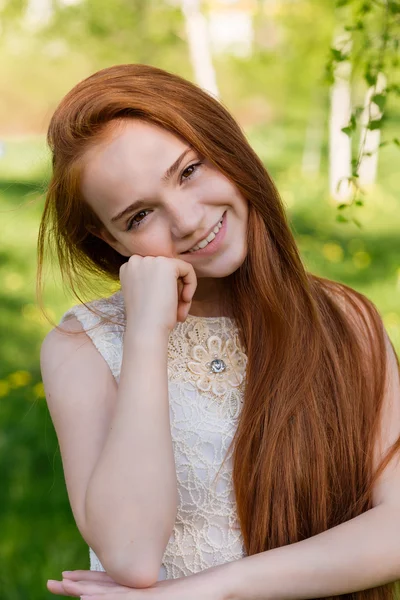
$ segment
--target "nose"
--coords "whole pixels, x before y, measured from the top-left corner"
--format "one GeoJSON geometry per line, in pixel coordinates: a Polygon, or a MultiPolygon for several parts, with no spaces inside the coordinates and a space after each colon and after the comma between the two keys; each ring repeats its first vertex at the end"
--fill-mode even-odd
{"type": "Polygon", "coordinates": [[[202,231],[206,226],[204,213],[202,210],[192,206],[178,206],[172,211],[170,211],[170,228],[172,240],[175,244],[187,240],[187,241],[194,238],[198,232],[202,231]]]}

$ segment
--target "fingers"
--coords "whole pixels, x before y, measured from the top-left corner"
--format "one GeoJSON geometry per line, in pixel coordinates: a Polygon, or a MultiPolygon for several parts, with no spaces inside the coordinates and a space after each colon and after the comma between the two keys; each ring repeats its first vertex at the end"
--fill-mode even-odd
{"type": "Polygon", "coordinates": [[[182,300],[187,303],[191,301],[195,292],[197,285],[197,278],[196,274],[192,265],[180,259],[176,259],[178,264],[179,272],[179,276],[182,280],[184,285],[182,293],[182,300]]]}
{"type": "Polygon", "coordinates": [[[80,596],[85,594],[90,595],[94,594],[119,593],[133,589],[113,583],[105,582],[76,581],[68,580],[62,580],[62,586],[65,594],[61,594],[79,598],[80,596]]]}
{"type": "Polygon", "coordinates": [[[47,585],[47,590],[53,594],[55,594],[61,596],[71,596],[65,590],[61,582],[59,581],[52,580],[48,580],[47,585]]]}
{"type": "Polygon", "coordinates": [[[109,582],[113,583],[115,581],[105,572],[99,571],[79,570],[75,570],[68,573],[63,571],[63,578],[74,581],[85,580],[95,581],[102,582],[109,582]]]}
{"type": "MultiPolygon", "coordinates": [[[[138,595],[133,596],[131,593],[127,594],[124,592],[120,593],[116,592],[109,593],[94,594],[84,595],[80,596],[81,600],[143,600],[143,595],[137,596],[138,595]]],[[[132,590],[133,593],[139,590],[132,590]]]]}
{"type": "Polygon", "coordinates": [[[70,579],[63,579],[62,581],[50,580],[47,583],[47,589],[52,593],[58,595],[71,597],[80,597],[81,594],[86,593],[104,593],[110,591],[124,591],[130,589],[115,583],[113,580],[104,573],[100,572],[80,571],[74,571],[74,580],[70,579]],[[78,573],[82,573],[80,579],[78,579],[78,573]],[[92,572],[94,574],[93,578],[90,576],[92,572]]]}

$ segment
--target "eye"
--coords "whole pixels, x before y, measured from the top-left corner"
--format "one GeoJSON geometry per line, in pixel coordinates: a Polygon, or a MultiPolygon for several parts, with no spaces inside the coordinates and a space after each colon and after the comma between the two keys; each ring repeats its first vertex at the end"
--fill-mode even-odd
{"type": "MultiPolygon", "coordinates": [[[[201,161],[192,164],[185,168],[181,175],[181,181],[187,181],[192,178],[192,177],[196,172],[204,163],[201,161]],[[189,173],[188,176],[184,177],[185,173],[189,173]]],[[[145,209],[135,214],[127,223],[126,231],[129,231],[133,229],[137,229],[145,220],[146,216],[139,221],[135,221],[136,217],[149,212],[147,209],[145,209]]]]}
{"type": "Polygon", "coordinates": [[[142,223],[145,219],[147,217],[144,217],[141,221],[135,222],[136,217],[144,213],[149,212],[148,210],[142,210],[134,215],[128,222],[127,224],[126,231],[130,231],[132,229],[137,229],[142,223]]]}
{"type": "Polygon", "coordinates": [[[181,180],[186,181],[190,179],[198,169],[199,168],[202,166],[203,162],[199,161],[199,162],[192,164],[185,168],[181,175],[181,180]],[[192,170],[187,177],[183,177],[185,173],[187,173],[187,172],[192,169],[192,170]]]}

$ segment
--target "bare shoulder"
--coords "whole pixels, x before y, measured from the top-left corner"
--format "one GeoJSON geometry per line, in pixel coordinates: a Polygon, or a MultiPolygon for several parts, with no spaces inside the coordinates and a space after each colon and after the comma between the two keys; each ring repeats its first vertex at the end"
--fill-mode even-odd
{"type": "Polygon", "coordinates": [[[63,322],[62,326],[53,328],[46,336],[42,343],[40,356],[42,365],[49,363],[54,366],[60,358],[62,359],[71,352],[78,349],[82,344],[89,344],[90,340],[88,336],[84,331],[81,324],[76,317],[71,317],[63,322]]]}

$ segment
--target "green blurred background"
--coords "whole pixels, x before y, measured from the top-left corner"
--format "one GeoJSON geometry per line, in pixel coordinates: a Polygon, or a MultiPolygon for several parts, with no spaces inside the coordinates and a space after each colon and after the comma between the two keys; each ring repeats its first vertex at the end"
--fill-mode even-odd
{"type": "MultiPolygon", "coordinates": [[[[0,189],[1,233],[0,256],[0,320],[1,336],[0,359],[0,598],[6,600],[36,600],[55,597],[46,590],[46,579],[60,579],[61,571],[90,568],[87,547],[76,528],[67,497],[58,443],[45,402],[39,367],[40,342],[51,327],[41,314],[35,299],[36,239],[50,168],[45,136],[51,114],[65,93],[80,80],[99,69],[116,63],[141,62],[167,69],[195,81],[194,65],[189,50],[184,7],[180,1],[101,0],[15,1],[0,4],[0,189]]],[[[380,148],[377,181],[365,188],[364,205],[355,207],[353,214],[360,224],[338,221],[337,201],[329,196],[329,147],[330,87],[324,76],[337,28],[356,21],[360,2],[323,0],[268,0],[236,2],[203,2],[200,8],[210,33],[210,50],[221,102],[235,115],[278,186],[305,263],[310,271],[347,284],[367,295],[376,305],[398,353],[400,349],[400,197],[400,149],[394,142],[380,148]],[[232,34],[232,8],[242,13],[242,25],[231,45],[224,43],[220,15],[226,13],[225,24],[232,34]],[[314,167],[306,170],[303,163],[311,130],[314,134],[314,167]]],[[[45,301],[49,313],[57,322],[74,300],[61,286],[57,271],[47,271],[45,301]]],[[[394,94],[388,99],[381,139],[391,141],[400,131],[399,97],[394,94]]],[[[365,94],[362,51],[354,60],[351,87],[354,99],[365,94]],[[360,76],[355,70],[361,64],[360,76]]],[[[380,16],[360,13],[379,46],[380,16]]],[[[400,80],[396,61],[392,56],[385,69],[391,82],[400,80]]],[[[391,30],[393,40],[399,31],[391,30]]],[[[354,135],[353,152],[358,142],[354,135]]]]}

